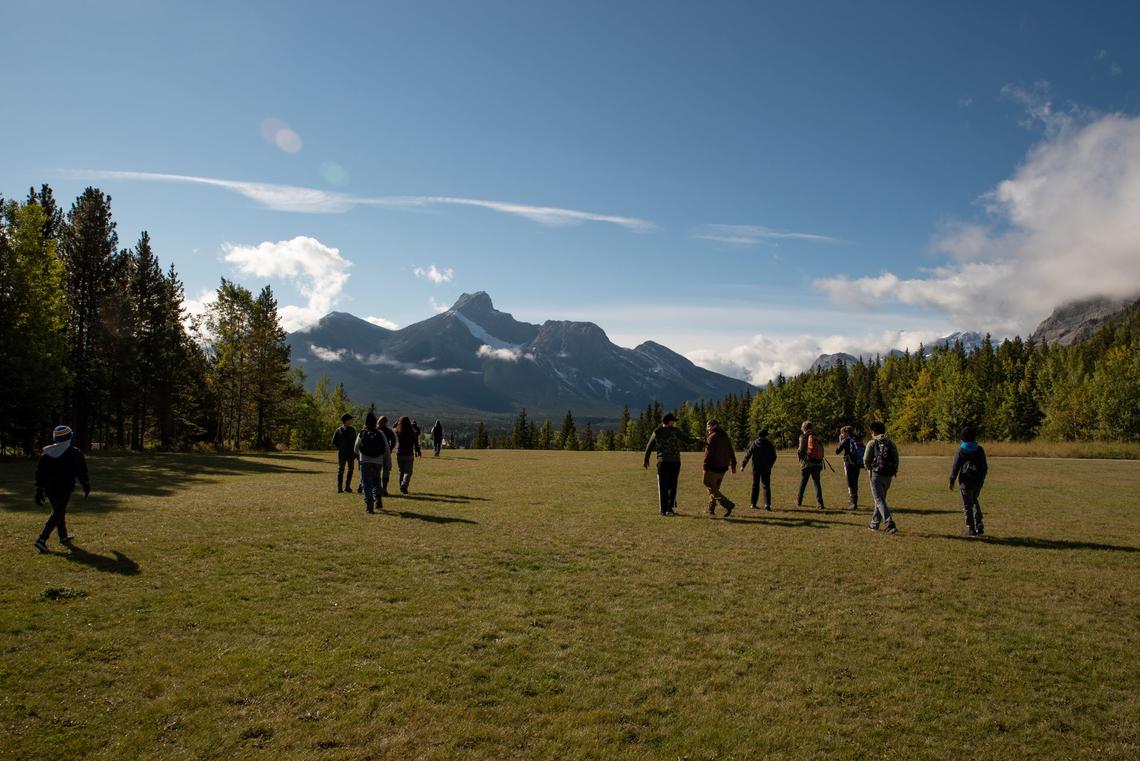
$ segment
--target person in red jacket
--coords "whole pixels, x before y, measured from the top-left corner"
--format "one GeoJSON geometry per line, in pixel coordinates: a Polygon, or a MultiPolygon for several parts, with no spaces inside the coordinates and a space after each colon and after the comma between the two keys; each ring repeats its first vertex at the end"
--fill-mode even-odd
{"type": "Polygon", "coordinates": [[[723,506],[725,517],[729,517],[736,504],[721,493],[720,488],[727,471],[736,472],[737,463],[734,450],[730,439],[717,420],[709,420],[706,426],[707,436],[704,461],[704,483],[709,493],[708,513],[713,516],[718,502],[723,506]]]}

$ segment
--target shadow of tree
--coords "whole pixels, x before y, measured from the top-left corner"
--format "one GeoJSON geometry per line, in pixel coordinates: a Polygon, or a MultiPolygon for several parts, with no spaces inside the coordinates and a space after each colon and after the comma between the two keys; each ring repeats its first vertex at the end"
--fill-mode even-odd
{"type": "MultiPolygon", "coordinates": [[[[326,461],[319,455],[263,453],[250,454],[183,453],[91,455],[87,458],[93,490],[90,497],[84,499],[80,493],[73,497],[68,512],[104,512],[122,508],[122,496],[167,496],[180,492],[187,482],[216,479],[236,475],[321,473],[322,469],[299,467],[303,463],[322,464],[326,461]]],[[[45,512],[47,508],[36,506],[33,499],[35,460],[29,459],[0,463],[0,509],[17,512],[45,512]]]]}
{"type": "Polygon", "coordinates": [[[1028,537],[995,537],[987,535],[973,537],[958,535],[940,535],[939,538],[976,543],[1047,550],[1084,550],[1132,553],[1140,552],[1140,547],[1106,544],[1082,541],[1044,539],[1028,537]]]}

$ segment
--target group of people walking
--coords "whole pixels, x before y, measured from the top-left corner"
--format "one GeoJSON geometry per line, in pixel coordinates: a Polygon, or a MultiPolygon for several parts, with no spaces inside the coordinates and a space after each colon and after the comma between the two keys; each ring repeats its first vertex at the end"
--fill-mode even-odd
{"type": "MultiPolygon", "coordinates": [[[[371,513],[383,508],[383,497],[389,495],[388,489],[394,456],[399,476],[399,489],[402,494],[409,493],[416,457],[422,456],[420,441],[421,429],[414,419],[404,416],[399,417],[394,428],[390,427],[387,415],[378,417],[371,411],[365,415],[364,429],[358,432],[353,425],[353,416],[346,412],[341,419],[342,425],[333,432],[331,443],[338,453],[337,493],[353,493],[352,482],[355,466],[359,460],[360,474],[357,492],[363,495],[366,512],[371,513]]],[[[435,456],[439,456],[443,440],[443,428],[440,421],[436,420],[431,430],[435,456]]]]}
{"type": "MultiPolygon", "coordinates": [[[[841,455],[848,493],[848,510],[858,510],[860,472],[866,471],[874,505],[869,528],[895,534],[899,530],[888,505],[887,494],[899,468],[899,450],[888,436],[883,422],[875,421],[868,426],[873,438],[866,445],[851,424],[840,428],[835,454],[841,455]]],[[[983,516],[978,498],[988,472],[985,451],[977,442],[975,428],[968,426],[961,430],[961,442],[954,456],[949,479],[950,490],[958,486],[963,503],[967,536],[984,534],[983,516]]],[[[648,469],[652,452],[656,452],[660,515],[675,515],[682,449],[695,441],[688,433],[676,426],[677,418],[669,412],[651,436],[645,449],[643,467],[648,469]]],[[[719,503],[726,518],[732,514],[736,504],[720,491],[727,472],[737,473],[736,455],[729,437],[717,419],[707,422],[703,469],[703,484],[708,492],[707,514],[714,516],[719,503]]],[[[801,427],[797,450],[801,476],[795,504],[801,508],[808,483],[813,483],[818,510],[825,510],[821,479],[824,466],[834,469],[826,459],[824,442],[814,431],[811,421],[804,421],[801,427]]],[[[751,509],[772,510],[771,473],[778,456],[767,429],[762,429],[746,450],[740,470],[752,463],[751,509]]]]}

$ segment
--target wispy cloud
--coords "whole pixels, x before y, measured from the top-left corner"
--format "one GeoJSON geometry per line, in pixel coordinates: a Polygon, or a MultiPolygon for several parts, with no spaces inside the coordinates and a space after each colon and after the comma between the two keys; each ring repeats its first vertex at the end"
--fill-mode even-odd
{"type": "Polygon", "coordinates": [[[1095,56],[1095,61],[1106,67],[1110,75],[1117,76],[1122,73],[1122,67],[1117,63],[1111,60],[1108,49],[1100,49],[1095,56]]]}
{"type": "Polygon", "coordinates": [[[587,222],[609,223],[637,232],[648,232],[656,227],[651,221],[640,218],[597,213],[556,207],[530,205],[499,201],[449,196],[360,196],[293,185],[241,181],[186,175],[146,172],[99,170],[69,170],[67,174],[81,179],[142,181],[196,184],[222,188],[237,193],[271,210],[302,213],[339,214],[363,206],[411,209],[445,206],[476,207],[525,218],[547,226],[563,226],[587,222]]]}
{"type": "Polygon", "coordinates": [[[484,344],[479,347],[476,353],[477,358],[490,359],[512,362],[516,362],[522,359],[535,360],[534,354],[511,348],[495,348],[489,345],[484,344]]]}
{"type": "Polygon", "coordinates": [[[327,362],[338,362],[343,360],[345,356],[349,353],[348,350],[343,348],[334,350],[329,348],[318,346],[314,344],[310,344],[309,349],[313,356],[320,360],[327,362]]]}
{"type": "Polygon", "coordinates": [[[1057,107],[1050,82],[1041,80],[1029,86],[1018,84],[1006,84],[1001,91],[1002,95],[1020,106],[1024,109],[1024,116],[1020,123],[1025,129],[1043,128],[1047,136],[1055,136],[1089,122],[1098,116],[1092,109],[1072,103],[1057,107]]]}
{"type": "Polygon", "coordinates": [[[429,280],[435,284],[452,283],[454,276],[454,271],[451,267],[441,270],[433,263],[426,269],[418,266],[414,268],[413,273],[416,277],[429,280]]]}
{"type": "Polygon", "coordinates": [[[429,304],[433,312],[439,314],[449,311],[450,307],[444,304],[441,304],[436,301],[434,297],[429,297],[429,304]]]}
{"type": "Polygon", "coordinates": [[[958,98],[957,102],[957,106],[962,109],[968,108],[973,105],[974,101],[973,96],[963,96],[958,98]]]}
{"type": "Polygon", "coordinates": [[[803,240],[827,243],[844,243],[842,239],[816,233],[787,231],[758,225],[707,224],[700,227],[692,234],[694,238],[736,245],[748,246],[774,242],[782,240],[803,240]]]}

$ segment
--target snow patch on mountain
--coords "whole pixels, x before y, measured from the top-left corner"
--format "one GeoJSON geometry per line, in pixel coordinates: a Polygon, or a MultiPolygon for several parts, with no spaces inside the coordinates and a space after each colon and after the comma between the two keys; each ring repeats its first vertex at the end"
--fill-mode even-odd
{"type": "Polygon", "coordinates": [[[509,350],[515,352],[521,351],[521,345],[504,341],[492,335],[485,329],[458,311],[453,311],[450,313],[464,325],[474,338],[481,341],[492,349],[499,350],[509,350]]]}

